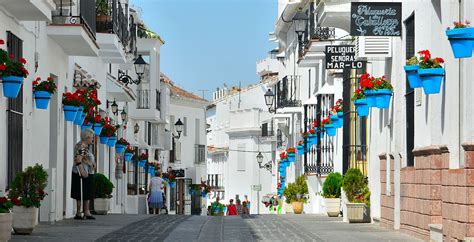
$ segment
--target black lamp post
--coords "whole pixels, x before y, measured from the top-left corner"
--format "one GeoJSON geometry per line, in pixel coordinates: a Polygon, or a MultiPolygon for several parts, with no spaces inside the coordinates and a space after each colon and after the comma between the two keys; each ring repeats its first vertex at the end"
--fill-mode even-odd
{"type": "Polygon", "coordinates": [[[115,98],[113,102],[111,105],[112,113],[115,115],[117,115],[118,111],[118,105],[115,100],[115,98]]]}
{"type": "Polygon", "coordinates": [[[131,84],[136,84],[136,85],[140,84],[142,78],[145,72],[146,66],[149,64],[143,59],[142,55],[139,55],[135,61],[134,64],[135,71],[138,77],[138,79],[136,80],[134,80],[129,76],[125,73],[120,70],[119,71],[119,76],[118,80],[126,85],[131,84]]]}
{"type": "Polygon", "coordinates": [[[136,123],[134,127],[134,132],[135,134],[139,132],[140,125],[139,127],[138,123],[136,123]]]}
{"type": "Polygon", "coordinates": [[[182,133],[184,124],[183,123],[179,118],[178,121],[174,124],[175,126],[176,131],[178,134],[176,137],[173,133],[173,137],[177,139],[179,139],[181,134],[182,133]]]}
{"type": "Polygon", "coordinates": [[[295,32],[297,33],[298,37],[299,44],[301,47],[302,43],[302,36],[306,29],[307,25],[307,23],[309,20],[308,16],[302,11],[298,11],[295,15],[292,20],[295,27],[295,32]]]}
{"type": "Polygon", "coordinates": [[[121,111],[120,115],[121,113],[121,118],[123,122],[127,122],[128,118],[128,114],[126,113],[125,108],[121,111]]]}
{"type": "Polygon", "coordinates": [[[262,168],[266,169],[271,172],[272,168],[272,161],[267,162],[266,164],[262,165],[264,157],[262,153],[260,152],[259,152],[256,157],[257,161],[258,165],[259,163],[259,168],[262,169],[262,168]]]}
{"type": "Polygon", "coordinates": [[[270,113],[274,112],[273,108],[272,110],[274,100],[275,98],[275,94],[270,90],[272,89],[268,89],[266,93],[264,94],[265,102],[268,108],[270,113]]]}

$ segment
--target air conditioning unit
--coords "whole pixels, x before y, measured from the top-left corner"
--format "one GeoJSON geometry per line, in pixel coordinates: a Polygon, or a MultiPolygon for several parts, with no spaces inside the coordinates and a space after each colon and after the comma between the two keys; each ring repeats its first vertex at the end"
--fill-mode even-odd
{"type": "Polygon", "coordinates": [[[360,36],[356,38],[356,56],[359,58],[377,59],[378,58],[388,58],[392,57],[392,37],[378,36],[360,36]]]}

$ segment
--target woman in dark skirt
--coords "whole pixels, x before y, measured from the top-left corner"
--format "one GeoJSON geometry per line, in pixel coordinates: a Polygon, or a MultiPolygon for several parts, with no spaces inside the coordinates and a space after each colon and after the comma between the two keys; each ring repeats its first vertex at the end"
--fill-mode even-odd
{"type": "Polygon", "coordinates": [[[89,145],[93,142],[94,133],[92,129],[84,129],[81,133],[81,141],[76,144],[74,148],[74,164],[72,170],[71,193],[71,198],[76,199],[76,214],[74,219],[95,219],[91,214],[89,208],[90,200],[93,199],[94,192],[93,191],[93,175],[95,168],[95,163],[93,154],[89,151],[89,145]],[[84,217],[81,216],[81,178],[82,182],[83,207],[84,217]]]}

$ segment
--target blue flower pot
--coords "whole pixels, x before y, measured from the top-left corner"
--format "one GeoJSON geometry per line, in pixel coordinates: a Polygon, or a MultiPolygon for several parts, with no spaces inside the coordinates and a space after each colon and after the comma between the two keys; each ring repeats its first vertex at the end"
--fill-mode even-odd
{"type": "Polygon", "coordinates": [[[309,134],[309,142],[310,144],[308,145],[317,145],[317,137],[316,133],[314,134],[309,134]]]}
{"type": "Polygon", "coordinates": [[[472,57],[472,55],[474,44],[474,27],[467,28],[458,28],[446,30],[446,34],[450,42],[453,53],[456,58],[465,58],[472,57]]]}
{"type": "Polygon", "coordinates": [[[296,160],[296,154],[292,153],[289,153],[288,156],[288,160],[291,164],[291,162],[295,162],[296,160]]]}
{"type": "Polygon", "coordinates": [[[344,114],[343,112],[337,112],[338,117],[341,119],[343,118],[344,114]]]}
{"type": "Polygon", "coordinates": [[[336,135],[336,129],[333,124],[327,124],[324,126],[328,136],[332,137],[336,135]]]}
{"type": "Polygon", "coordinates": [[[373,90],[365,90],[364,93],[366,97],[366,102],[368,107],[375,107],[376,105],[376,100],[375,91],[373,90]]]}
{"type": "Polygon", "coordinates": [[[121,154],[125,151],[126,146],[122,144],[117,144],[115,145],[116,153],[121,154]]]}
{"type": "Polygon", "coordinates": [[[94,131],[95,135],[99,136],[103,127],[103,126],[104,125],[100,124],[95,123],[93,126],[94,131]]]}
{"type": "Polygon", "coordinates": [[[168,183],[169,183],[169,179],[165,177],[165,178],[162,179],[164,180],[168,183]]]}
{"type": "Polygon", "coordinates": [[[404,70],[405,70],[408,81],[411,88],[418,88],[422,87],[422,82],[420,77],[418,73],[419,66],[417,65],[412,65],[410,66],[404,66],[404,70]]]}
{"type": "Polygon", "coordinates": [[[303,145],[299,146],[298,144],[297,148],[297,152],[299,155],[303,155],[304,153],[304,146],[303,145]]]}
{"type": "Polygon", "coordinates": [[[75,119],[78,108],[78,107],[68,105],[64,105],[63,108],[64,113],[65,117],[65,120],[68,121],[73,122],[75,119]]]}
{"type": "Polygon", "coordinates": [[[418,72],[421,78],[423,85],[423,89],[426,95],[427,94],[436,94],[440,92],[441,87],[441,83],[443,79],[445,71],[445,69],[443,68],[431,68],[427,69],[419,69],[418,72]]]}
{"type": "Polygon", "coordinates": [[[170,188],[174,188],[176,184],[175,182],[171,182],[173,183],[169,183],[170,187],[170,188]]]}
{"type": "Polygon", "coordinates": [[[358,99],[354,101],[354,104],[356,108],[358,115],[358,116],[363,117],[368,115],[369,113],[369,106],[367,104],[367,100],[365,99],[358,99]]]}
{"type": "Polygon", "coordinates": [[[131,161],[132,157],[133,157],[133,153],[125,153],[124,156],[125,161],[131,161]]]}
{"type": "Polygon", "coordinates": [[[100,143],[103,144],[107,144],[109,139],[109,137],[105,136],[100,136],[99,139],[100,143]]]}
{"type": "Polygon", "coordinates": [[[117,143],[117,138],[116,136],[112,136],[110,137],[109,138],[109,139],[107,143],[108,146],[111,147],[115,146],[116,141],[117,143]]]}
{"type": "Polygon", "coordinates": [[[156,174],[156,171],[153,169],[150,173],[150,174],[153,178],[156,174]]]}
{"type": "Polygon", "coordinates": [[[343,122],[342,118],[339,117],[339,115],[331,115],[330,117],[333,124],[335,128],[341,128],[343,124],[343,122]]]}
{"type": "Polygon", "coordinates": [[[51,93],[46,91],[34,91],[35,103],[37,109],[47,109],[51,98],[51,93]]]}
{"type": "Polygon", "coordinates": [[[18,95],[22,84],[24,79],[23,77],[13,76],[5,76],[1,78],[3,81],[3,92],[5,97],[12,98],[16,98],[18,95]]]}
{"type": "Polygon", "coordinates": [[[80,114],[82,115],[79,115],[77,114],[75,119],[74,122],[76,125],[82,125],[86,116],[86,113],[85,113],[81,111],[80,114]]]}
{"type": "Polygon", "coordinates": [[[154,167],[148,167],[148,173],[150,173],[155,170],[154,167]]]}
{"type": "Polygon", "coordinates": [[[82,124],[82,122],[79,124],[78,123],[79,121],[77,120],[82,118],[84,108],[82,106],[78,106],[80,107],[77,107],[77,110],[76,115],[74,121],[74,123],[80,125],[82,124]]]}
{"type": "Polygon", "coordinates": [[[378,89],[380,90],[376,90],[376,107],[379,108],[384,109],[389,108],[390,104],[390,100],[392,95],[392,90],[388,89],[378,89]]]}
{"type": "Polygon", "coordinates": [[[90,123],[86,124],[84,124],[81,126],[81,130],[88,129],[92,129],[92,124],[90,123]]]}
{"type": "Polygon", "coordinates": [[[206,192],[201,192],[201,197],[204,198],[207,196],[206,192]]]}
{"type": "Polygon", "coordinates": [[[138,166],[141,167],[145,167],[147,160],[141,160],[138,162],[138,166]]]}

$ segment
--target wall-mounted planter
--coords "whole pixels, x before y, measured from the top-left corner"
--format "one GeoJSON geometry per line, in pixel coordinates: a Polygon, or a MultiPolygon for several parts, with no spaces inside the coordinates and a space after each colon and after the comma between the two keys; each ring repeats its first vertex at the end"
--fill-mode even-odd
{"type": "Polygon", "coordinates": [[[330,118],[332,122],[334,127],[337,128],[338,128],[342,127],[342,123],[340,124],[338,115],[330,115],[330,118]]]}
{"type": "Polygon", "coordinates": [[[107,143],[108,146],[111,147],[115,146],[115,145],[117,141],[117,137],[116,136],[112,136],[110,137],[109,138],[109,139],[107,143]]]}
{"type": "MultiPolygon", "coordinates": [[[[78,120],[76,120],[82,118],[83,113],[84,109],[84,107],[83,106],[79,106],[78,108],[77,106],[77,110],[76,115],[74,121],[75,124],[77,124],[78,120]]],[[[82,124],[82,123],[83,122],[79,123],[82,124]]]]}
{"type": "Polygon", "coordinates": [[[174,188],[176,184],[175,182],[171,182],[170,184],[169,182],[170,188],[174,188]]]}
{"type": "Polygon", "coordinates": [[[472,57],[472,55],[474,44],[474,27],[467,28],[458,28],[447,30],[446,34],[450,42],[453,53],[456,58],[467,58],[472,57]]]}
{"type": "Polygon", "coordinates": [[[316,133],[312,134],[310,132],[309,137],[309,143],[313,145],[317,145],[317,137],[316,133]]]}
{"type": "Polygon", "coordinates": [[[1,78],[3,81],[3,92],[5,97],[12,98],[17,98],[18,95],[22,84],[24,79],[23,77],[13,76],[5,76],[1,78]]]}
{"type": "Polygon", "coordinates": [[[132,157],[133,157],[133,153],[125,153],[124,156],[125,161],[131,161],[132,157]]]}
{"type": "Polygon", "coordinates": [[[145,167],[147,160],[141,160],[138,162],[138,166],[141,167],[145,167]]]}
{"type": "Polygon", "coordinates": [[[99,123],[95,123],[93,126],[95,135],[99,136],[103,127],[103,125],[99,123]]]}
{"type": "Polygon", "coordinates": [[[384,109],[389,108],[390,104],[390,100],[392,95],[392,90],[388,89],[380,89],[375,91],[376,103],[376,107],[384,109]]]}
{"type": "Polygon", "coordinates": [[[122,144],[117,144],[115,145],[116,153],[121,154],[125,151],[126,146],[122,144]]]}
{"type": "Polygon", "coordinates": [[[35,104],[37,109],[47,109],[51,98],[51,93],[46,91],[34,91],[35,104]]]}
{"type": "Polygon", "coordinates": [[[64,105],[63,108],[65,120],[68,121],[73,122],[75,119],[78,108],[79,107],[67,105],[64,105]]]}
{"type": "Polygon", "coordinates": [[[288,160],[291,164],[291,162],[295,162],[296,160],[296,154],[294,153],[288,153],[288,160]]]}
{"type": "Polygon", "coordinates": [[[82,115],[77,114],[75,119],[74,122],[77,125],[82,125],[84,121],[87,114],[82,111],[80,114],[82,115]]]}
{"type": "Polygon", "coordinates": [[[405,70],[408,81],[411,88],[418,88],[422,87],[422,82],[420,77],[418,73],[419,66],[417,65],[411,65],[409,66],[404,66],[404,70],[405,70]]]}
{"type": "Polygon", "coordinates": [[[333,124],[326,124],[324,127],[328,136],[332,137],[336,135],[336,126],[335,128],[333,124]]]}
{"type": "Polygon", "coordinates": [[[303,155],[304,153],[304,146],[302,145],[300,146],[299,144],[297,147],[297,152],[299,155],[303,155]]]}
{"type": "Polygon", "coordinates": [[[356,108],[358,115],[358,116],[363,117],[368,115],[369,113],[369,106],[367,104],[367,100],[365,99],[358,99],[354,101],[354,104],[356,108]]]}
{"type": "Polygon", "coordinates": [[[368,107],[375,107],[376,105],[376,100],[375,91],[373,90],[365,90],[364,93],[366,97],[366,103],[368,107]]]}
{"type": "Polygon", "coordinates": [[[427,94],[436,94],[440,92],[441,86],[442,81],[444,76],[445,70],[444,68],[429,68],[427,69],[419,69],[418,72],[421,78],[423,85],[423,89],[426,95],[427,94]]]}
{"type": "Polygon", "coordinates": [[[100,143],[105,145],[106,144],[108,143],[109,137],[105,136],[100,136],[99,139],[100,143]]]}
{"type": "Polygon", "coordinates": [[[88,129],[92,129],[92,124],[90,123],[86,124],[84,124],[81,126],[81,130],[88,129]]]}

